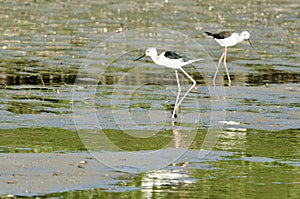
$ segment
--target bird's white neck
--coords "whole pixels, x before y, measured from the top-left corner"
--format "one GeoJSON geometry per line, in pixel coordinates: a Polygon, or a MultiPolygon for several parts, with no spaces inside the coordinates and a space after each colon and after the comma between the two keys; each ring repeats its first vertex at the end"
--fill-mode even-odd
{"type": "Polygon", "coordinates": [[[156,53],[156,55],[151,55],[151,58],[155,64],[161,65],[161,63],[159,61],[159,57],[156,53]]]}
{"type": "Polygon", "coordinates": [[[239,40],[238,43],[242,42],[245,38],[240,34],[239,36],[239,40]]]}

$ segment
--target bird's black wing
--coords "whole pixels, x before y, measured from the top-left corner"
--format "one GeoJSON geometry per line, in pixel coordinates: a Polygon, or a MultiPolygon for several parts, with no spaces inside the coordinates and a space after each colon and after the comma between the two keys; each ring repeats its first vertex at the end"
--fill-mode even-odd
{"type": "Polygon", "coordinates": [[[184,60],[182,61],[187,61],[187,58],[184,56],[182,56],[174,52],[170,51],[166,51],[164,54],[164,56],[170,59],[178,59],[182,58],[184,60]]]}
{"type": "Polygon", "coordinates": [[[211,36],[216,39],[223,39],[231,36],[232,32],[228,31],[224,31],[219,33],[215,33],[205,32],[205,33],[211,36]]]}

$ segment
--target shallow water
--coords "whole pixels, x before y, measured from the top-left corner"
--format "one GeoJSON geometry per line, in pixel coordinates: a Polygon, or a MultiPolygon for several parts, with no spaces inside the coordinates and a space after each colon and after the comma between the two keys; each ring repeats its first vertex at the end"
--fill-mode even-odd
{"type": "MultiPolygon", "coordinates": [[[[100,165],[109,163],[108,171],[112,174],[99,177],[99,182],[87,184],[83,180],[72,178],[76,185],[67,187],[51,185],[51,191],[42,191],[48,186],[35,188],[24,186],[24,175],[29,179],[33,174],[22,169],[10,170],[0,170],[0,180],[8,189],[0,189],[3,196],[9,194],[27,196],[43,195],[47,198],[96,198],[101,197],[124,198],[296,198],[299,194],[299,115],[300,111],[299,96],[300,67],[299,56],[300,33],[299,3],[295,1],[268,0],[262,1],[225,1],[214,0],[205,2],[193,1],[137,1],[71,1],[1,1],[0,68],[0,150],[1,158],[14,158],[15,153],[31,157],[45,153],[50,155],[102,150],[110,153],[94,154],[100,165]],[[170,49],[194,59],[200,57],[206,59],[184,69],[197,80],[197,88],[191,92],[181,106],[175,126],[170,123],[171,112],[174,106],[177,87],[174,72],[170,69],[157,66],[148,58],[133,62],[148,47],[156,47],[161,50],[170,49]],[[223,49],[214,41],[205,35],[204,31],[216,32],[221,30],[250,31],[253,48],[245,42],[229,49],[227,60],[232,82],[229,88],[224,67],[220,68],[216,87],[211,86],[216,64],[223,49]],[[211,148],[213,153],[207,156],[199,157],[199,149],[211,148]],[[168,148],[184,150],[173,156],[165,152],[168,148]],[[129,153],[127,163],[122,152],[135,152],[136,157],[129,153]],[[113,163],[109,159],[111,154],[118,158],[113,163]],[[140,155],[146,157],[150,163],[140,159],[140,155]],[[150,172],[146,169],[160,167],[150,172]]],[[[190,82],[180,73],[183,92],[189,88],[190,82]]],[[[54,177],[51,166],[46,165],[51,175],[39,173],[40,178],[54,177]]],[[[63,179],[69,177],[67,172],[56,173],[63,179]]],[[[87,167],[79,168],[80,174],[91,171],[87,167]]],[[[32,166],[32,171],[38,173],[43,168],[32,166]]],[[[0,168],[8,168],[4,163],[0,163],[0,168]]],[[[73,166],[70,162],[61,162],[73,166]]]]}

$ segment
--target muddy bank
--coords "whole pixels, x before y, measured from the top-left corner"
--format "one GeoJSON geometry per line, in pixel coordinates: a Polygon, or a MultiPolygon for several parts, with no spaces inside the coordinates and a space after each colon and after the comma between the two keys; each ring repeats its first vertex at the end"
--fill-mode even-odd
{"type": "Polygon", "coordinates": [[[95,188],[112,189],[117,189],[119,187],[115,185],[125,180],[120,177],[126,174],[114,172],[110,169],[100,164],[100,163],[87,153],[53,154],[55,153],[35,154],[28,153],[30,154],[1,154],[0,157],[1,161],[0,184],[0,194],[27,195],[25,196],[36,195],[43,195],[49,193],[73,191],[74,190],[82,190],[95,188]]]}

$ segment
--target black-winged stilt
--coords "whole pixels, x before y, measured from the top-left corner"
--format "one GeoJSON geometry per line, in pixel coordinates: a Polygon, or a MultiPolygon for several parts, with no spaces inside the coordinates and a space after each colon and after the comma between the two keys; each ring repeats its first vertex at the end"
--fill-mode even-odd
{"type": "Polygon", "coordinates": [[[165,51],[158,55],[157,50],[156,48],[148,48],[145,53],[145,54],[138,58],[133,61],[136,61],[146,56],[150,56],[154,63],[158,65],[163,66],[170,68],[175,69],[175,73],[178,87],[178,91],[177,96],[175,103],[174,109],[172,113],[172,119],[176,118],[177,117],[176,112],[178,110],[179,106],[191,90],[196,87],[196,82],[182,67],[197,61],[204,60],[202,59],[194,59],[190,60],[186,59],[186,57],[178,55],[177,53],[170,51],[165,51]],[[181,90],[180,82],[178,74],[178,69],[182,71],[193,83],[192,85],[179,101],[181,90]]]}
{"type": "Polygon", "coordinates": [[[225,67],[229,83],[230,86],[231,82],[231,81],[229,73],[226,62],[227,51],[227,47],[234,46],[239,43],[243,41],[243,40],[247,40],[251,46],[252,47],[253,47],[251,42],[249,38],[250,38],[250,34],[248,31],[244,31],[240,33],[240,34],[227,31],[224,31],[219,33],[215,33],[205,32],[205,33],[214,38],[221,46],[225,47],[224,51],[219,60],[218,65],[213,79],[213,83],[215,86],[215,80],[222,60],[224,60],[224,67],[225,67]]]}

